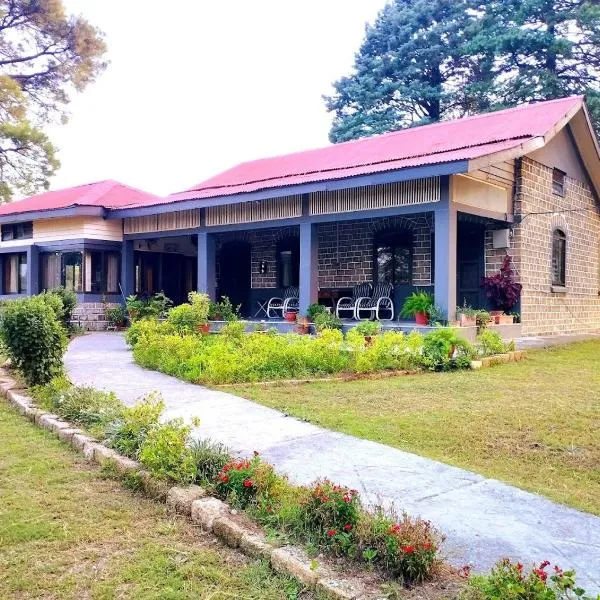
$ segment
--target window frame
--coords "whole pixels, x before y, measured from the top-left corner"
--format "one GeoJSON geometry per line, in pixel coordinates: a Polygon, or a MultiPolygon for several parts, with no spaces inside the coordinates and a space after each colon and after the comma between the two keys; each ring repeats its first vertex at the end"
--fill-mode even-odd
{"type": "Polygon", "coordinates": [[[28,239],[33,239],[33,221],[25,221],[25,222],[2,224],[0,230],[0,235],[1,241],[10,241],[28,239]]]}
{"type": "Polygon", "coordinates": [[[277,242],[276,247],[277,284],[279,288],[295,287],[299,287],[300,271],[300,241],[298,236],[289,236],[281,239],[277,242]],[[284,272],[282,265],[281,255],[290,252],[291,277],[292,281],[285,285],[283,279],[284,272]]]}
{"type": "Polygon", "coordinates": [[[566,185],[566,173],[558,168],[553,168],[552,175],[552,188],[553,194],[561,197],[565,197],[566,185]]]}
{"type": "Polygon", "coordinates": [[[566,288],[567,266],[567,236],[564,230],[559,227],[555,227],[552,232],[551,263],[551,276],[553,288],[566,288]]]}
{"type": "Polygon", "coordinates": [[[406,230],[387,230],[377,234],[373,240],[372,252],[373,258],[373,283],[391,283],[394,287],[405,285],[412,286],[413,277],[414,237],[412,231],[406,230]],[[386,246],[391,248],[392,264],[391,269],[392,277],[392,281],[384,281],[380,279],[380,270],[381,266],[379,260],[380,248],[386,246]],[[400,249],[408,249],[408,274],[406,280],[398,281],[396,277],[397,270],[398,252],[396,252],[400,249]]]}
{"type": "Polygon", "coordinates": [[[3,287],[3,295],[18,295],[27,294],[28,290],[28,270],[29,268],[27,252],[15,252],[13,253],[7,253],[2,255],[3,267],[3,279],[2,283],[3,287]],[[16,291],[8,291],[9,285],[7,285],[7,274],[8,272],[6,267],[8,260],[14,256],[16,256],[16,287],[17,287],[16,291]],[[24,277],[21,273],[21,269],[23,265],[25,266],[24,277]]]}

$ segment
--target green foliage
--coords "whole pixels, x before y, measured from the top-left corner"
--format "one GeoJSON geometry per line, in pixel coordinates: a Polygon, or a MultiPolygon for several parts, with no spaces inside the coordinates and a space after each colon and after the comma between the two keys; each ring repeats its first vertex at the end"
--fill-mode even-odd
{"type": "Polygon", "coordinates": [[[325,306],[317,303],[314,303],[308,306],[307,315],[310,320],[314,322],[315,317],[320,314],[327,312],[325,306]]]}
{"type": "Polygon", "coordinates": [[[233,306],[227,296],[222,296],[220,301],[217,302],[211,301],[209,306],[208,319],[212,320],[235,321],[239,319],[239,312],[242,305],[233,306]]]}
{"type": "Polygon", "coordinates": [[[129,296],[126,300],[126,307],[132,322],[145,318],[156,319],[165,318],[169,309],[172,305],[172,301],[161,291],[151,296],[139,296],[135,295],[129,296]]]}
{"type": "Polygon", "coordinates": [[[412,317],[418,313],[422,313],[426,315],[430,315],[430,312],[434,305],[434,296],[425,292],[414,292],[408,296],[404,302],[401,312],[401,316],[408,317],[412,317]]]}
{"type": "Polygon", "coordinates": [[[45,384],[62,371],[63,366],[62,359],[67,341],[64,329],[56,316],[56,309],[58,302],[49,300],[48,296],[43,295],[9,302],[3,306],[0,327],[0,338],[7,355],[23,375],[27,383],[31,385],[45,384]],[[56,305],[52,308],[52,301],[56,305]]]}
{"type": "Polygon", "coordinates": [[[139,450],[151,429],[158,426],[160,417],[165,407],[164,401],[157,394],[151,394],[137,402],[131,407],[124,407],[119,418],[111,423],[106,429],[105,434],[106,443],[118,452],[131,458],[137,458],[139,450]]]}
{"type": "Polygon", "coordinates": [[[203,324],[203,323],[198,314],[193,308],[191,304],[181,304],[181,305],[174,307],[169,310],[167,321],[179,335],[182,335],[198,333],[198,327],[203,324]]]}
{"type": "Polygon", "coordinates": [[[172,325],[167,322],[161,323],[155,320],[149,319],[144,319],[133,322],[126,333],[126,341],[132,348],[141,341],[147,341],[158,335],[167,335],[175,333],[172,325]]]}
{"type": "Polygon", "coordinates": [[[430,326],[444,326],[448,324],[447,316],[445,312],[442,308],[435,304],[433,304],[429,310],[428,317],[429,315],[428,324],[430,326]]]}
{"type": "Polygon", "coordinates": [[[326,329],[330,329],[341,330],[343,326],[342,320],[335,315],[325,311],[316,314],[313,319],[314,324],[317,331],[320,332],[326,329]]]}
{"type": "Polygon", "coordinates": [[[364,321],[352,329],[355,331],[355,332],[363,336],[372,336],[376,335],[380,333],[382,328],[380,323],[377,321],[364,321]]]}
{"type": "Polygon", "coordinates": [[[50,178],[59,166],[54,147],[41,127],[46,123],[60,121],[66,117],[64,106],[68,103],[73,90],[82,91],[104,67],[102,56],[106,50],[101,33],[81,17],[68,16],[61,1],[32,2],[28,0],[17,0],[1,4],[2,24],[0,31],[0,50],[3,57],[0,75],[0,156],[0,199],[8,202],[16,192],[28,195],[49,187],[50,178]]]}
{"type": "Polygon", "coordinates": [[[513,347],[509,344],[504,343],[499,333],[490,329],[485,329],[477,336],[476,343],[476,347],[477,353],[481,356],[490,356],[507,352],[513,347]]]}
{"type": "Polygon", "coordinates": [[[600,132],[600,83],[597,74],[600,69],[600,4],[586,0],[493,0],[483,3],[472,0],[392,0],[382,9],[373,25],[367,27],[364,40],[357,54],[352,72],[334,83],[334,95],[325,98],[327,108],[335,114],[329,137],[333,143],[475,113],[514,106],[526,102],[554,99],[576,94],[586,94],[593,124],[600,132]]]}
{"type": "Polygon", "coordinates": [[[127,316],[127,312],[125,308],[121,305],[112,306],[106,307],[104,312],[107,319],[111,325],[116,326],[124,326],[126,322],[127,316]]]}
{"type": "Polygon", "coordinates": [[[47,292],[48,294],[52,294],[60,298],[62,302],[62,313],[59,318],[62,322],[65,329],[70,330],[72,325],[70,324],[73,312],[77,305],[77,296],[75,292],[67,289],[62,286],[60,286],[47,292]]]}
{"type": "Polygon", "coordinates": [[[164,479],[183,484],[191,484],[196,478],[196,469],[192,452],[189,446],[189,436],[192,428],[184,424],[181,419],[174,419],[149,429],[139,449],[138,456],[139,461],[149,470],[152,475],[160,479],[164,479]]]}
{"type": "Polygon", "coordinates": [[[124,407],[113,393],[99,391],[87,386],[72,386],[64,377],[57,377],[44,386],[36,386],[33,390],[34,396],[41,406],[71,423],[81,426],[89,430],[95,435],[103,436],[104,428],[108,425],[121,417],[124,407]]]}
{"type": "Polygon", "coordinates": [[[441,371],[450,370],[458,368],[468,368],[473,354],[473,348],[466,340],[462,338],[451,328],[440,328],[424,336],[423,340],[422,361],[422,365],[430,370],[437,371],[441,371]]]}
{"type": "Polygon", "coordinates": [[[571,600],[576,597],[585,600],[594,600],[586,595],[584,590],[576,586],[575,571],[564,571],[557,565],[549,572],[550,563],[545,561],[526,570],[521,563],[513,563],[507,558],[498,562],[488,575],[474,576],[469,579],[467,587],[460,596],[461,600],[571,600]]]}
{"type": "Polygon", "coordinates": [[[190,447],[196,469],[196,482],[202,485],[213,484],[217,479],[218,474],[232,459],[231,453],[225,445],[208,439],[201,439],[199,440],[192,440],[190,447]]]}

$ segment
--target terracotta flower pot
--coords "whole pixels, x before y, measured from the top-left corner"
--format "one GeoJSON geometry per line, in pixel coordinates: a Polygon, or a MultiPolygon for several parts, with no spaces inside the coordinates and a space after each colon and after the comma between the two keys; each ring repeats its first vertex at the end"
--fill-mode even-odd
{"type": "Polygon", "coordinates": [[[477,324],[475,316],[469,316],[462,314],[460,316],[460,326],[463,327],[473,327],[477,324]]]}
{"type": "Polygon", "coordinates": [[[285,315],[285,320],[289,322],[295,322],[296,320],[297,314],[294,312],[286,312],[285,315]]]}
{"type": "Polygon", "coordinates": [[[489,312],[492,319],[492,323],[499,324],[500,320],[500,318],[503,314],[503,311],[498,310],[494,310],[489,312]]]}
{"type": "Polygon", "coordinates": [[[512,325],[514,322],[514,316],[512,315],[503,315],[505,314],[501,315],[497,318],[497,324],[502,325],[512,325]]]}
{"type": "Polygon", "coordinates": [[[366,346],[372,346],[374,341],[373,336],[371,335],[365,335],[364,337],[366,346]]]}
{"type": "Polygon", "coordinates": [[[429,316],[426,313],[422,312],[416,312],[415,315],[416,324],[424,326],[428,325],[429,320],[429,316]]]}
{"type": "Polygon", "coordinates": [[[197,328],[199,332],[203,335],[208,335],[210,331],[210,325],[207,323],[203,324],[199,324],[197,328]]]}

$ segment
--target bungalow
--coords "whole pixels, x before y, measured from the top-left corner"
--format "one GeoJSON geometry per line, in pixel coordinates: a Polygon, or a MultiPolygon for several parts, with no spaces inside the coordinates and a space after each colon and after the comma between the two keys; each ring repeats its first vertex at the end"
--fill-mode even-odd
{"type": "Polygon", "coordinates": [[[600,330],[600,152],[583,97],[572,97],[400,131],[318,149],[241,164],[183,192],[161,198],[109,181],[49,192],[0,206],[0,298],[12,298],[63,285],[78,293],[80,314],[98,315],[103,302],[119,302],[128,294],[163,291],[176,302],[184,301],[189,291],[199,289],[214,298],[226,294],[249,317],[263,318],[266,301],[297,285],[301,312],[314,302],[332,303],[362,282],[390,283],[396,316],[405,297],[415,289],[431,290],[438,305],[453,319],[457,305],[486,306],[487,300],[481,286],[482,277],[497,272],[508,253],[522,288],[519,308],[524,335],[600,330]]]}

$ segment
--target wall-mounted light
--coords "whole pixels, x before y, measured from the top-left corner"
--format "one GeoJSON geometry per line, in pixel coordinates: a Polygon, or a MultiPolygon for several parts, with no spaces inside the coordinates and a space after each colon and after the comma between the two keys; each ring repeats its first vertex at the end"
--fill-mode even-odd
{"type": "Polygon", "coordinates": [[[268,265],[267,261],[263,260],[261,260],[259,266],[259,271],[261,275],[266,275],[268,269],[268,265]]]}

